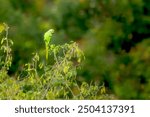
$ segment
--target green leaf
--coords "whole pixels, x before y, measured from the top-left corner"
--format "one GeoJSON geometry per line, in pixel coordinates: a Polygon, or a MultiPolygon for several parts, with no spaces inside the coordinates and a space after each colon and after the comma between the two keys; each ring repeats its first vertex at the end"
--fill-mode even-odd
{"type": "Polygon", "coordinates": [[[1,24],[0,22],[0,33],[2,33],[5,29],[5,28],[4,24],[1,24]]]}

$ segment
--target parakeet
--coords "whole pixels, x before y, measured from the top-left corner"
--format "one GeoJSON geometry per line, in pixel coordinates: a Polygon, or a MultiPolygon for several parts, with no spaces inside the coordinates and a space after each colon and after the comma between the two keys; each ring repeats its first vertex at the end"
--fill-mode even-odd
{"type": "Polygon", "coordinates": [[[51,40],[52,34],[54,33],[54,29],[50,29],[44,34],[44,38],[46,49],[46,60],[48,60],[48,55],[49,47],[48,46],[51,40]]]}

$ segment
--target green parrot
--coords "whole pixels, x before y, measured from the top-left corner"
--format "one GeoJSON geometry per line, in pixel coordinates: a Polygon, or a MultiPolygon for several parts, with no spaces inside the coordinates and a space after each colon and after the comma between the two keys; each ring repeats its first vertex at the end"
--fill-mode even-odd
{"type": "Polygon", "coordinates": [[[48,60],[48,55],[49,47],[48,46],[51,40],[52,34],[54,33],[54,29],[50,29],[44,34],[44,38],[46,49],[46,60],[48,60]]]}

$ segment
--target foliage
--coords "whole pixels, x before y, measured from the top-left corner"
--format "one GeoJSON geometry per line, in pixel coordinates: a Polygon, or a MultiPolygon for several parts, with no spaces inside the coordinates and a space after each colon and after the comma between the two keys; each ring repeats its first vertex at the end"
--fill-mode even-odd
{"type": "Polygon", "coordinates": [[[77,43],[73,42],[69,43],[70,44],[58,45],[52,44],[51,45],[50,40],[54,31],[55,30],[51,29],[47,32],[44,35],[44,40],[48,48],[46,51],[46,58],[45,62],[41,62],[41,57],[36,52],[34,55],[30,63],[25,64],[24,68],[22,72],[22,73],[15,77],[10,77],[7,73],[11,65],[12,59],[11,52],[11,48],[12,42],[8,37],[8,26],[4,23],[2,29],[1,27],[1,32],[5,30],[6,35],[1,41],[1,49],[3,53],[4,57],[4,60],[1,60],[0,81],[0,99],[37,99],[35,100],[44,99],[104,99],[106,96],[105,88],[104,86],[92,85],[91,83],[90,87],[86,82],[82,82],[80,86],[77,82],[77,69],[81,68],[81,63],[84,59],[84,55],[82,51],[78,47],[77,43]],[[55,59],[53,63],[49,62],[48,54],[51,58],[55,59]]]}
{"type": "MultiPolygon", "coordinates": [[[[23,64],[29,62],[29,53],[36,51],[40,52],[35,56],[40,56],[38,61],[43,61],[43,56],[48,56],[45,54],[44,43],[45,41],[41,41],[42,35],[50,27],[54,28],[57,35],[53,35],[54,39],[49,42],[54,43],[46,47],[50,52],[53,44],[56,51],[59,50],[59,55],[63,55],[63,48],[56,46],[58,44],[65,45],[63,44],[72,40],[76,41],[83,50],[86,58],[83,62],[83,69],[77,69],[78,77],[77,82],[88,82],[88,86],[84,85],[82,86],[90,87],[90,83],[93,82],[93,85],[104,85],[107,93],[113,93],[118,99],[149,99],[149,81],[150,77],[149,66],[149,45],[148,47],[150,36],[150,4],[149,0],[96,0],[48,0],[21,0],[23,1],[15,0],[0,0],[0,10],[1,22],[7,22],[11,26],[9,34],[14,42],[14,45],[12,51],[12,57],[13,59],[12,64],[8,71],[8,74],[13,76],[20,72],[22,73],[23,64]]],[[[40,64],[41,66],[56,63],[55,59],[52,54],[47,57],[49,61],[45,60],[45,63],[40,64]]],[[[42,69],[38,69],[38,73],[42,74],[42,69]]],[[[20,77],[25,77],[21,73],[20,77]]]]}
{"type": "Polygon", "coordinates": [[[150,66],[150,61],[149,63],[150,55],[150,48],[149,43],[150,45],[150,40],[144,40],[142,43],[138,44],[133,48],[132,49],[130,53],[123,53],[122,56],[117,59],[117,63],[118,63],[115,67],[116,71],[112,70],[112,76],[115,77],[114,81],[113,81],[115,85],[114,84],[114,89],[116,93],[120,98],[125,99],[149,99],[150,87],[150,66]],[[128,94],[130,95],[127,95],[128,94]]]}

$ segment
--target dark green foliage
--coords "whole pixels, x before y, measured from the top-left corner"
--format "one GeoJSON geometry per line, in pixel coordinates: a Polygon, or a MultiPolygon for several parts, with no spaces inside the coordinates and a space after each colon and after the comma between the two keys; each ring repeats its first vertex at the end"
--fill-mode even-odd
{"type": "MultiPolygon", "coordinates": [[[[48,1],[44,0],[40,0],[32,2],[29,0],[16,1],[12,0],[0,0],[1,4],[0,5],[0,22],[7,22],[10,26],[10,36],[14,42],[13,51],[13,58],[12,65],[8,72],[8,73],[13,75],[17,72],[21,72],[22,66],[23,63],[27,63],[29,60],[29,52],[31,56],[31,53],[35,50],[39,51],[39,55],[43,57],[44,49],[44,43],[45,42],[41,41],[43,32],[49,29],[49,27],[54,28],[57,34],[53,38],[52,43],[57,44],[62,44],[71,40],[77,41],[78,45],[82,47],[85,54],[86,59],[83,63],[83,70],[78,70],[79,74],[78,82],[85,80],[90,83],[92,80],[98,84],[104,83],[107,88],[107,93],[113,93],[117,98],[122,99],[150,99],[149,91],[150,87],[149,86],[150,75],[149,66],[150,53],[149,51],[150,29],[149,31],[150,23],[150,4],[149,0],[98,0],[52,0],[48,1]],[[16,70],[19,69],[20,71],[16,70]]],[[[55,62],[52,58],[51,63],[55,62]]]]}

